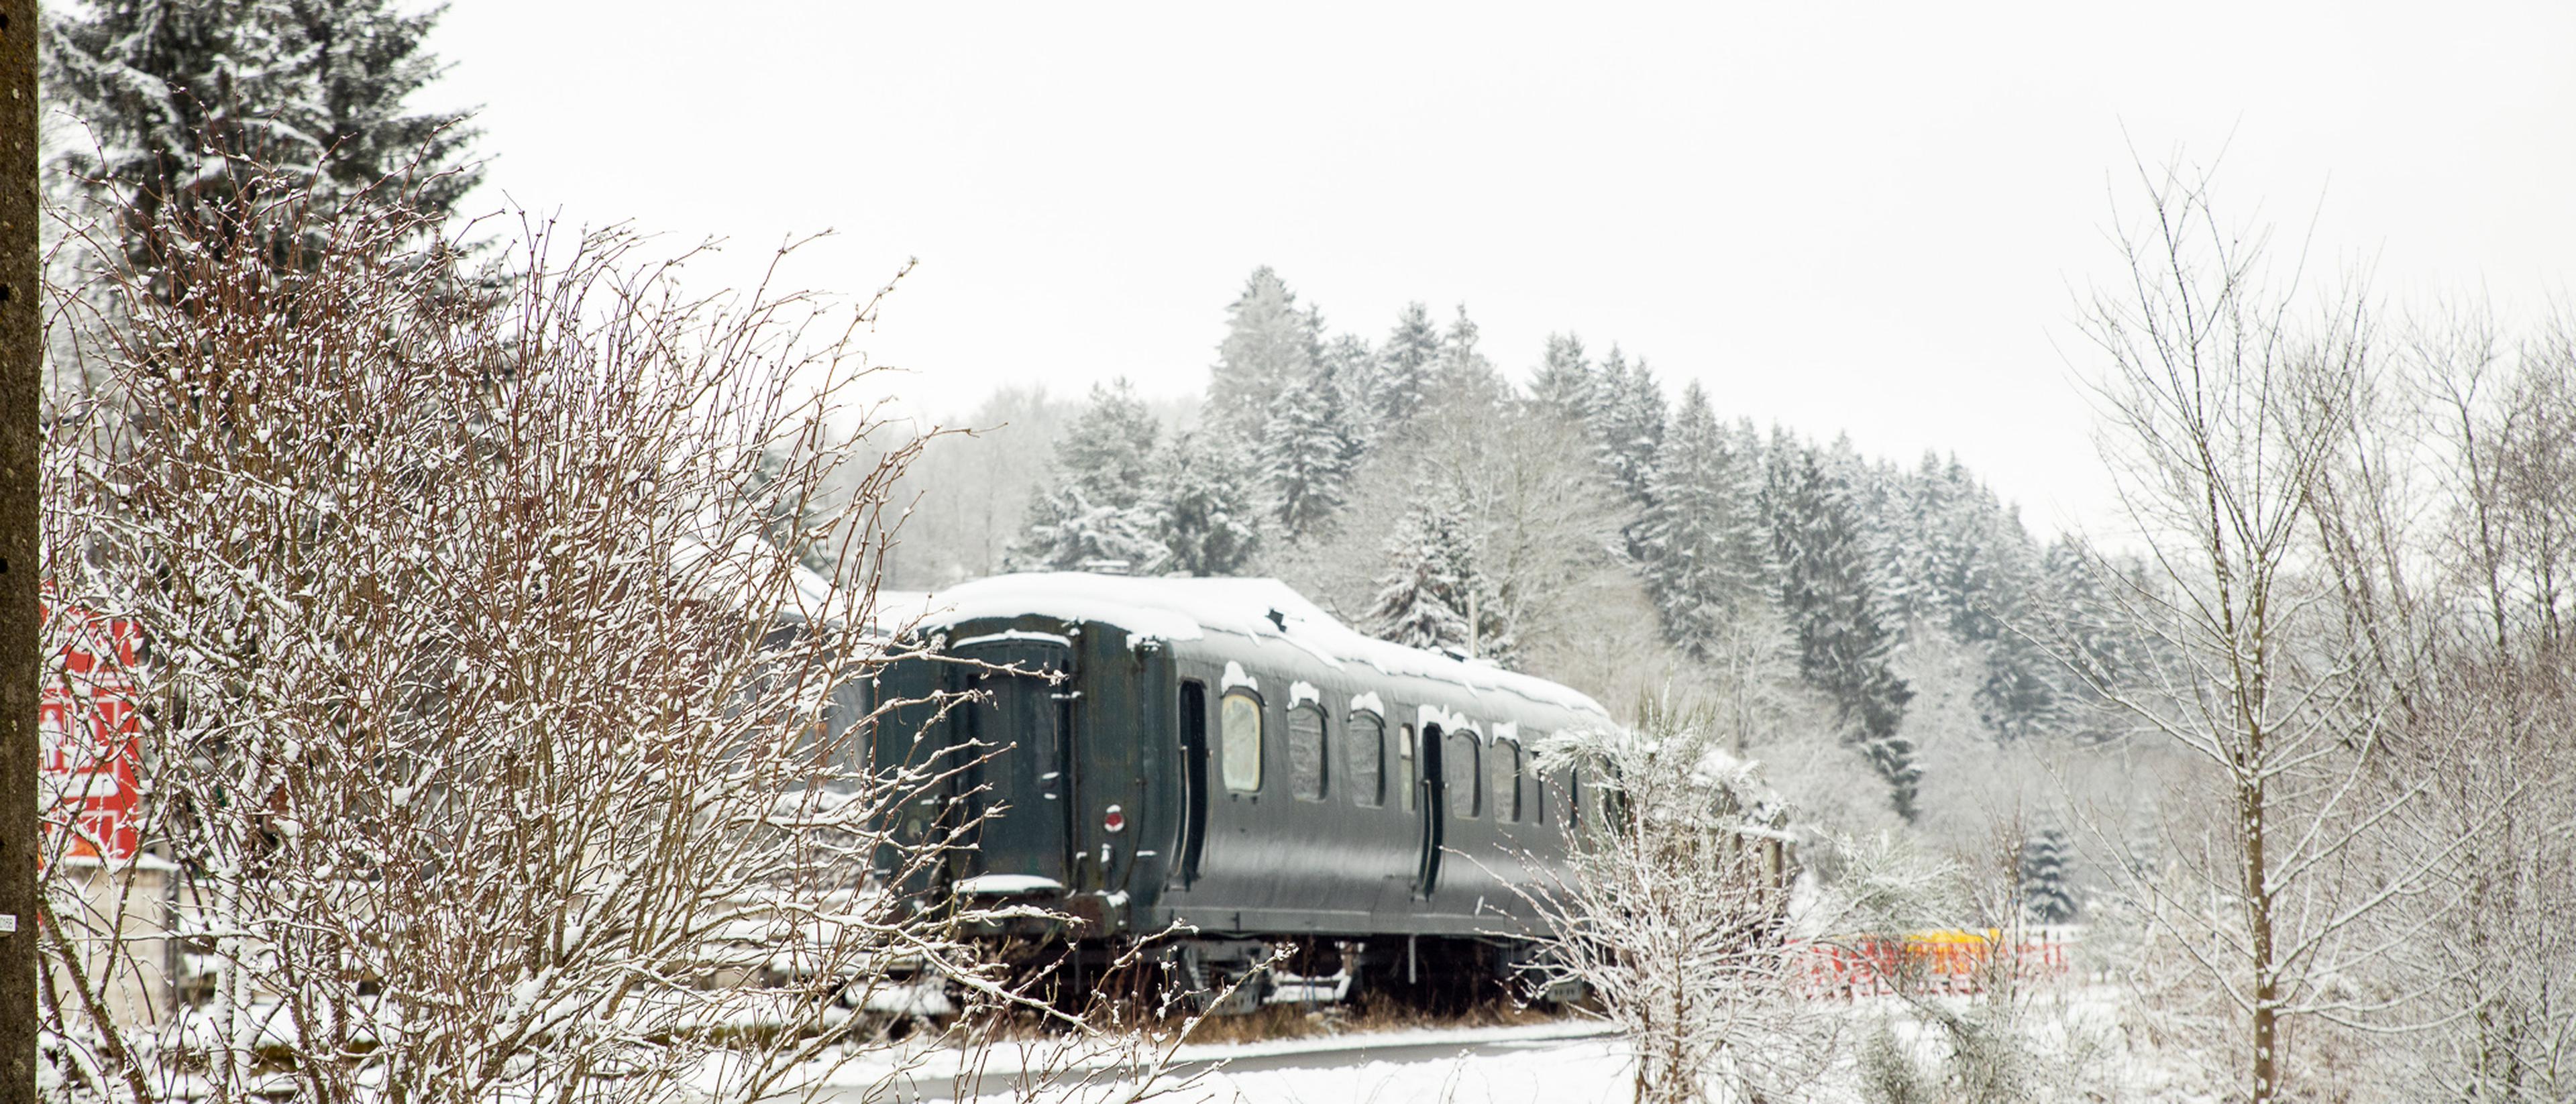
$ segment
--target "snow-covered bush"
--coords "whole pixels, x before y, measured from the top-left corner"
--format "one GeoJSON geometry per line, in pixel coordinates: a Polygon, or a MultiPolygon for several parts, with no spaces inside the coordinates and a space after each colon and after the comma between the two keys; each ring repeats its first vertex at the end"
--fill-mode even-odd
{"type": "Polygon", "coordinates": [[[43,1009],[60,1093],[79,1098],[282,1095],[301,1100],[667,1099],[682,1080],[710,1099],[747,1099],[870,1045],[871,1010],[933,1011],[946,998],[905,979],[934,976],[1007,1001],[996,975],[946,925],[878,888],[936,860],[940,839],[898,841],[879,828],[941,768],[874,768],[850,689],[887,660],[890,636],[874,615],[875,571],[892,530],[885,491],[919,444],[856,456],[842,445],[870,428],[866,364],[847,343],[876,308],[776,295],[689,297],[620,230],[564,239],[539,225],[517,240],[497,281],[460,279],[451,249],[400,195],[315,220],[285,187],[214,238],[181,236],[160,296],[132,276],[60,300],[78,359],[50,410],[44,498],[48,578],[63,603],[136,621],[144,631],[141,841],[175,888],[140,911],[160,943],[85,913],[63,856],[48,864],[50,988],[43,1009]],[[168,1004],[98,1001],[99,983],[145,971],[164,946],[179,992],[168,1004]],[[224,240],[317,240],[307,257],[222,248],[224,240]],[[794,548],[847,548],[830,579],[800,568],[794,548]],[[808,501],[828,482],[842,491],[829,511],[808,501]]]}
{"type": "Polygon", "coordinates": [[[1581,773],[1587,795],[1562,870],[1541,875],[1524,891],[1549,929],[1532,979],[1542,984],[1578,980],[1590,991],[1599,1014],[1617,1026],[1635,1051],[1636,1100],[1668,1102],[1771,1098],[1813,1077],[1831,1055],[1832,1020],[1793,992],[1794,947],[1784,938],[1788,920],[1779,811],[1764,798],[1749,763],[1731,757],[1711,735],[1710,718],[1649,702],[1638,728],[1562,733],[1540,743],[1539,769],[1555,777],[1581,773]]]}

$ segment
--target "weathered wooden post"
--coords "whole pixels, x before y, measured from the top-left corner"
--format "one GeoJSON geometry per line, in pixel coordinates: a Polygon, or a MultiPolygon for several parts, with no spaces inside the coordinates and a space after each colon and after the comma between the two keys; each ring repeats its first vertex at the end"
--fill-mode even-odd
{"type": "Polygon", "coordinates": [[[39,832],[37,818],[39,630],[38,495],[38,412],[43,348],[39,310],[37,0],[0,0],[0,163],[0,1104],[33,1104],[35,1097],[37,943],[34,921],[39,832]]]}

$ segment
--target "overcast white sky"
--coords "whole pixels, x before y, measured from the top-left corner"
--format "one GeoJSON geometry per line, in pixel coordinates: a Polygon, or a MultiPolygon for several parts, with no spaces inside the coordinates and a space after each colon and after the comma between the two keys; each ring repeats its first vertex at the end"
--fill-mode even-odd
{"type": "Polygon", "coordinates": [[[2519,313],[2567,299],[2576,210],[2576,4],[2530,4],[1734,5],[1046,4],[455,0],[432,45],[454,68],[436,99],[481,106],[493,207],[508,199],[593,224],[627,218],[682,240],[726,236],[733,255],[700,278],[736,279],[788,232],[840,231],[791,273],[801,284],[862,293],[912,255],[923,264],[888,308],[871,350],[913,371],[912,396],[934,413],[959,412],[997,384],[1037,381],[1069,393],[1118,373],[1165,395],[1201,385],[1229,303],[1254,265],[1271,264],[1335,326],[1381,338],[1406,300],[1468,305],[1496,362],[1520,377],[1552,330],[1644,354],[1668,381],[1702,380],[1724,414],[1781,422],[1888,456],[1955,450],[2046,530],[2094,513],[2102,493],[2069,365],[2083,366],[2070,292],[2110,273],[2110,190],[2134,185],[2129,154],[2224,156],[2220,197],[2236,216],[2277,218],[2333,262],[2368,268],[2392,301],[2477,296],[2519,313]]]}

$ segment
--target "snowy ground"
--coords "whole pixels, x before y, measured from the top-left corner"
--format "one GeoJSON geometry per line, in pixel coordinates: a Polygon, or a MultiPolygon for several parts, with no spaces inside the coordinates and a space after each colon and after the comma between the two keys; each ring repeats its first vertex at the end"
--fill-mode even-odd
{"type": "MultiPolygon", "coordinates": [[[[1565,1022],[1499,1028],[1418,1030],[1180,1048],[1157,1085],[1164,1100],[1301,1104],[1455,1100],[1581,1104],[1627,1100],[1626,1059],[1617,1041],[1589,1022],[1565,1022]]],[[[1085,1079],[1081,1070],[1057,1073],[1054,1088],[1031,1092],[1026,1069],[1067,1065],[1062,1055],[1004,1050],[992,1056],[976,1075],[961,1078],[947,1055],[921,1055],[918,1064],[898,1074],[890,1064],[852,1064],[823,1078],[816,1099],[835,1102],[942,1100],[964,1099],[991,1102],[1032,1099],[1080,1102],[1122,1099],[1132,1090],[1132,1081],[1107,1070],[1085,1079]]]]}
{"type": "MultiPolygon", "coordinates": [[[[1197,1087],[1207,1100],[1294,1104],[1367,1104],[1423,1101],[1494,1102],[1498,1104],[1585,1104],[1629,1101],[1628,1060],[1618,1040],[1596,1036],[1587,1038],[1473,1043],[1408,1043],[1399,1036],[1361,1052],[1343,1052],[1327,1060],[1286,1063],[1246,1054],[1207,1074],[1197,1087]]],[[[1286,1057],[1322,1060],[1326,1056],[1312,1053],[1286,1057]]]]}
{"type": "MultiPolygon", "coordinates": [[[[1605,1104],[1630,1100],[1630,1065],[1624,1044],[1589,1022],[1567,1021],[1500,1028],[1432,1029],[1181,1048],[1154,1099],[1221,1104],[1388,1104],[1412,1101],[1511,1104],[1605,1104]]],[[[2035,1100],[2201,1100],[2166,1067],[2174,1058],[2127,1053],[2108,1023],[2112,993],[2084,986],[2034,1001],[2022,1026],[2030,1062],[2025,1091],[2035,1100]]],[[[952,1054],[923,1054],[915,1067],[898,1075],[891,1064],[852,1065],[816,1081],[817,1100],[848,1104],[869,1101],[1058,1101],[1075,1104],[1123,1100],[1134,1086],[1095,1062],[1091,1078],[1058,1076],[1052,1087],[1034,1087],[1025,1070],[1070,1065],[1064,1055],[1005,1050],[991,1056],[978,1078],[958,1079],[952,1054]]],[[[1860,1099],[1856,1058],[1862,1039],[1883,1024],[1913,1052],[1928,1076],[1939,1078],[1943,1050],[1936,1032],[1892,997],[1842,1004],[1851,1016],[1840,1062],[1802,1098],[1840,1103],[1860,1099]]],[[[1944,998],[1964,1011],[1967,998],[1944,998]]]]}

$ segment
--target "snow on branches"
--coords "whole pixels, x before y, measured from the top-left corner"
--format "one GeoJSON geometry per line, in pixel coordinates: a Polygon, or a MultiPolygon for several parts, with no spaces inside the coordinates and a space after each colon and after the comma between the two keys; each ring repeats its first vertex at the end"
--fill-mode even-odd
{"type": "Polygon", "coordinates": [[[936,859],[940,840],[896,840],[885,827],[946,765],[872,769],[853,688],[890,657],[874,619],[874,573],[892,533],[885,491],[919,444],[863,455],[846,446],[870,421],[848,398],[869,374],[845,337],[872,314],[796,296],[688,297],[620,231],[564,242],[532,230],[494,300],[456,298],[434,228],[400,195],[315,217],[287,183],[233,229],[326,243],[288,264],[259,251],[187,251],[178,300],[111,287],[122,313],[74,319],[81,388],[55,396],[45,470],[46,571],[64,602],[136,622],[150,644],[140,671],[143,849],[176,880],[164,931],[181,950],[178,1011],[102,1006],[92,984],[131,972],[146,943],[84,911],[70,863],[47,865],[54,978],[43,1010],[62,1080],[102,1095],[149,1100],[189,1083],[224,1100],[287,1091],[302,1099],[658,1098],[680,1076],[722,1099],[756,1096],[799,1065],[840,1053],[863,1008],[920,999],[903,978],[949,976],[1000,993],[977,956],[881,887],[936,859]],[[802,568],[793,549],[823,540],[849,550],[828,578],[802,568]],[[792,508],[829,482],[848,491],[831,511],[792,508]]]}

